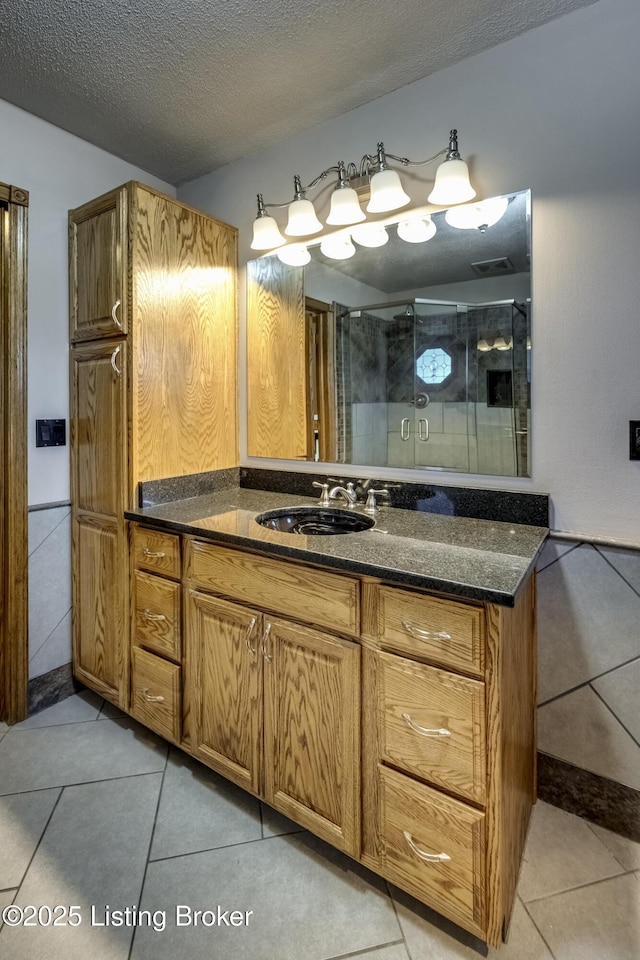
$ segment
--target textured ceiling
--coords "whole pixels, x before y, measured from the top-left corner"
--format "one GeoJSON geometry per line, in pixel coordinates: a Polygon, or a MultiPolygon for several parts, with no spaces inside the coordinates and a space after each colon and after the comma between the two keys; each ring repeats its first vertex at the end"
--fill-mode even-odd
{"type": "Polygon", "coordinates": [[[0,97],[19,106],[177,185],[360,105],[595,0],[257,0],[42,0],[2,0],[2,27],[0,31],[0,97]]]}

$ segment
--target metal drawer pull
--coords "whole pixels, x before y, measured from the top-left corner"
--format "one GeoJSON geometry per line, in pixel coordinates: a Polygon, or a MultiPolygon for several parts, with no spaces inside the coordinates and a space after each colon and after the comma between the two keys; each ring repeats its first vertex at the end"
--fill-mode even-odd
{"type": "Polygon", "coordinates": [[[266,650],[266,645],[271,629],[271,624],[269,621],[266,625],[264,633],[262,639],[262,652],[264,660],[268,662],[272,662],[273,656],[268,654],[266,650]]]}
{"type": "Polygon", "coordinates": [[[117,300],[112,308],[111,315],[113,321],[120,330],[122,330],[122,326],[121,322],[117,319],[116,312],[117,308],[121,305],[121,301],[117,300]]]}
{"type": "Polygon", "coordinates": [[[161,558],[165,557],[165,553],[161,551],[154,552],[145,547],[143,550],[143,555],[150,558],[161,558]]]}
{"type": "Polygon", "coordinates": [[[114,350],[111,356],[111,364],[114,371],[117,376],[121,376],[121,369],[117,366],[116,361],[117,356],[121,348],[119,344],[114,350]]]}
{"type": "Polygon", "coordinates": [[[406,724],[414,731],[422,736],[429,737],[447,737],[452,735],[449,730],[445,728],[427,728],[416,724],[408,713],[403,713],[402,717],[406,724]]]}
{"type": "Polygon", "coordinates": [[[402,626],[412,635],[417,639],[426,640],[448,640],[452,639],[450,634],[443,631],[434,631],[426,630],[415,625],[408,621],[402,621],[402,626]]]}
{"type": "Polygon", "coordinates": [[[450,856],[444,853],[436,854],[432,854],[422,850],[415,844],[411,835],[408,831],[403,831],[403,835],[411,851],[419,858],[427,862],[440,862],[452,860],[450,856]]]}
{"type": "Polygon", "coordinates": [[[250,641],[251,636],[254,628],[256,624],[256,619],[257,618],[253,617],[250,622],[247,629],[246,636],[246,644],[249,651],[251,655],[256,655],[256,647],[252,647],[250,641]]]}
{"type": "Polygon", "coordinates": [[[144,687],[143,692],[143,696],[146,701],[151,702],[156,702],[160,703],[165,701],[165,697],[161,695],[155,696],[150,694],[148,689],[144,687]]]}
{"type": "Polygon", "coordinates": [[[143,612],[144,618],[151,621],[162,621],[166,620],[166,616],[159,614],[154,614],[150,609],[146,608],[143,612]]]}

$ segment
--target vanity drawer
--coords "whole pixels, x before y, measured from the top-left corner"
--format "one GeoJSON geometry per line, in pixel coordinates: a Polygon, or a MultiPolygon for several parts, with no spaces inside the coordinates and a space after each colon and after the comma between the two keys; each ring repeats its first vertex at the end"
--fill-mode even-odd
{"type": "Polygon", "coordinates": [[[132,556],[135,567],[153,571],[176,579],[180,579],[180,539],[178,535],[161,532],[134,525],[132,529],[132,556]]]}
{"type": "Polygon", "coordinates": [[[132,651],[132,691],[131,712],[135,718],[162,736],[175,742],[180,742],[181,724],[180,667],[135,646],[132,651]]]}
{"type": "Polygon", "coordinates": [[[314,568],[192,540],[187,543],[186,556],[186,577],[196,585],[213,591],[226,597],[262,607],[279,614],[358,636],[360,628],[360,583],[356,579],[314,568]]]}
{"type": "Polygon", "coordinates": [[[414,781],[395,771],[379,767],[380,785],[380,832],[384,875],[405,890],[480,936],[484,936],[485,920],[485,814],[414,781]]]}
{"type": "Polygon", "coordinates": [[[140,571],[135,571],[135,603],[134,644],[145,647],[161,655],[180,661],[180,584],[140,571]]]}
{"type": "Polygon", "coordinates": [[[382,652],[379,656],[378,729],[381,759],[405,771],[478,803],[484,803],[486,794],[485,719],[485,687],[484,683],[382,652]]]}
{"type": "Polygon", "coordinates": [[[482,675],[484,666],[484,648],[485,632],[484,609],[480,607],[414,593],[390,586],[378,586],[377,599],[379,638],[383,644],[404,653],[431,659],[444,666],[482,675]]]}

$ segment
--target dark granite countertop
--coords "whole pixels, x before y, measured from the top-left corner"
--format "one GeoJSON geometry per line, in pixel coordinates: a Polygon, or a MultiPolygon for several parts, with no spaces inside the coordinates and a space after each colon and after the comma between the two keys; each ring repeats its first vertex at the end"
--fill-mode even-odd
{"type": "Polygon", "coordinates": [[[375,528],[363,532],[334,536],[303,536],[269,530],[255,522],[255,516],[263,511],[288,506],[317,504],[314,498],[233,487],[210,494],[126,511],[126,518],[157,528],[194,535],[215,542],[235,545],[263,553],[312,563],[450,595],[511,606],[531,572],[548,532],[544,527],[448,516],[383,506],[376,514],[375,528]]]}

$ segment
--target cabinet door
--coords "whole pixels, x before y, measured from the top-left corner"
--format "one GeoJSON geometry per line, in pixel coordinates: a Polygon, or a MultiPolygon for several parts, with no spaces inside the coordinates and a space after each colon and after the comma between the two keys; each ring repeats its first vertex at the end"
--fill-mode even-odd
{"type": "Polygon", "coordinates": [[[71,477],[73,512],[72,575],[74,665],[77,676],[102,695],[126,709],[128,697],[128,660],[126,656],[127,548],[123,515],[126,493],[126,406],[125,401],[126,343],[83,344],[72,350],[71,431],[71,477]]]}
{"type": "Polygon", "coordinates": [[[360,738],[360,649],[358,644],[271,618],[265,622],[265,798],[271,805],[339,848],[354,856],[359,854],[360,822],[359,808],[360,738]]]}
{"type": "Polygon", "coordinates": [[[127,331],[127,305],[126,301],[127,213],[126,188],[122,187],[70,212],[69,217],[70,287],[70,340],[75,342],[113,336],[127,331]]]}
{"type": "Polygon", "coordinates": [[[127,347],[126,341],[80,345],[72,350],[72,400],[71,420],[72,500],[75,509],[121,519],[128,500],[127,492],[126,374],[127,347]]]}
{"type": "Polygon", "coordinates": [[[126,598],[126,540],[122,521],[90,514],[75,515],[72,524],[73,655],[75,676],[102,696],[124,709],[128,709],[128,676],[126,598]]]}
{"type": "Polygon", "coordinates": [[[262,655],[259,641],[262,619],[259,612],[190,590],[187,595],[186,636],[186,660],[185,667],[192,711],[191,723],[193,752],[211,767],[242,787],[258,794],[260,787],[260,759],[262,747],[262,655]]]}

